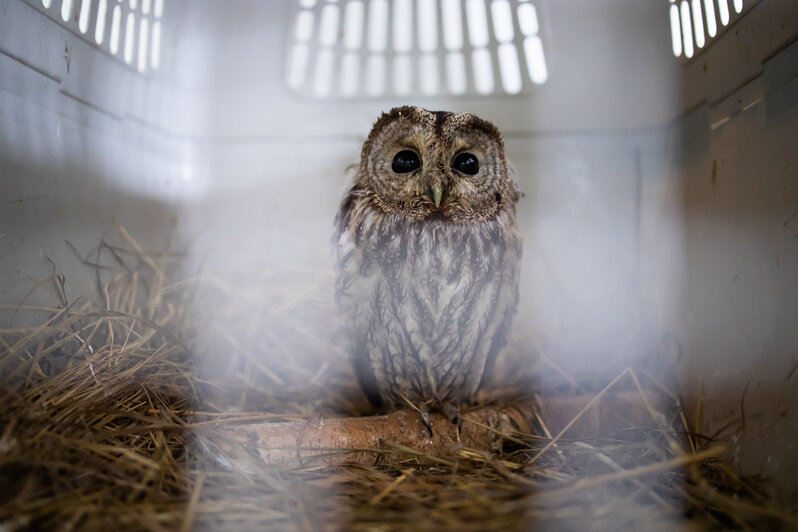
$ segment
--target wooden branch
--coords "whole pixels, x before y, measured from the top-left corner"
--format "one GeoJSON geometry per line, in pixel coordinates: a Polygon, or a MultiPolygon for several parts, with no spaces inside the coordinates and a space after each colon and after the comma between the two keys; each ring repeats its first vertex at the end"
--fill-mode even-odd
{"type": "Polygon", "coordinates": [[[414,455],[424,462],[446,462],[446,451],[461,446],[476,449],[498,450],[504,440],[534,434],[546,437],[546,430],[552,436],[558,435],[566,426],[577,418],[562,436],[569,439],[595,437],[632,426],[653,426],[653,421],[638,392],[607,393],[588,409],[589,404],[596,396],[555,397],[538,404],[531,399],[510,405],[481,407],[464,413],[461,433],[443,414],[431,413],[432,438],[421,420],[420,414],[412,410],[402,410],[386,415],[348,418],[316,419],[299,422],[274,422],[224,426],[216,438],[212,433],[206,434],[220,451],[219,460],[234,468],[249,468],[246,464],[253,455],[269,465],[300,467],[334,465],[349,463],[372,464],[414,455]]]}

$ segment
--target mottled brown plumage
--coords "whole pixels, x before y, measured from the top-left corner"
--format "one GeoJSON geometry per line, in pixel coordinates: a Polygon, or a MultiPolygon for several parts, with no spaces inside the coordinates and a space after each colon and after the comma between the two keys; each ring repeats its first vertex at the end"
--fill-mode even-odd
{"type": "Polygon", "coordinates": [[[470,114],[432,112],[416,107],[399,107],[379,117],[363,146],[358,173],[336,217],[337,299],[346,324],[357,376],[365,393],[376,406],[403,404],[403,398],[432,407],[448,404],[460,405],[471,399],[496,355],[506,341],[517,303],[521,242],[514,213],[518,192],[508,173],[501,134],[493,125],[470,114]]]}

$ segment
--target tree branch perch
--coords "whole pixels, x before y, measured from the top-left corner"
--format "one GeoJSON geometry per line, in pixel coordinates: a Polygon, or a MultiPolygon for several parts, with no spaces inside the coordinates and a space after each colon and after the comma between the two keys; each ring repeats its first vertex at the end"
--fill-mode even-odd
{"type": "Polygon", "coordinates": [[[598,436],[632,426],[650,426],[654,423],[638,392],[605,393],[591,408],[585,409],[596,396],[555,397],[541,401],[527,399],[511,404],[485,406],[464,412],[461,432],[442,414],[432,413],[430,417],[433,436],[429,434],[418,413],[411,410],[402,410],[385,415],[343,418],[313,419],[307,421],[275,422],[235,425],[224,424],[223,438],[211,440],[235,467],[242,467],[254,455],[266,464],[287,467],[332,466],[348,463],[371,464],[397,459],[396,449],[409,450],[427,462],[455,447],[498,450],[503,439],[511,439],[520,435],[536,435],[544,432],[536,420],[543,419],[552,436],[559,434],[574,418],[578,418],[562,436],[568,438],[586,438],[598,436]]]}

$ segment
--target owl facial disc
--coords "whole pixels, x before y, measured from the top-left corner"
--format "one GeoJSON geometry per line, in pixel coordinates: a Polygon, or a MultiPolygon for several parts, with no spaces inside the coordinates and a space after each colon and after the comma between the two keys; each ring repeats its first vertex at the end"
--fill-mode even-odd
{"type": "Polygon", "coordinates": [[[508,171],[501,134],[495,126],[473,114],[429,111],[418,107],[407,106],[394,109],[378,118],[363,147],[356,185],[373,207],[386,214],[397,214],[414,221],[433,220],[439,223],[459,224],[494,220],[503,213],[505,197],[513,202],[517,199],[514,185],[508,171]]]}

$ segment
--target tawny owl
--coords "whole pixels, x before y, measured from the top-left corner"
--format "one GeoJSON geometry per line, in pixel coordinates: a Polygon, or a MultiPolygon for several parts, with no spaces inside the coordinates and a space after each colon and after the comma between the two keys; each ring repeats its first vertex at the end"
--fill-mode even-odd
{"type": "Polygon", "coordinates": [[[337,258],[336,296],[349,336],[356,373],[362,389],[375,406],[404,405],[404,399],[431,408],[458,406],[472,399],[496,354],[505,345],[518,299],[519,270],[522,244],[514,210],[519,194],[507,168],[502,137],[496,126],[471,114],[440,113],[408,106],[394,109],[377,119],[363,147],[358,172],[338,211],[334,241],[337,258]]]}

